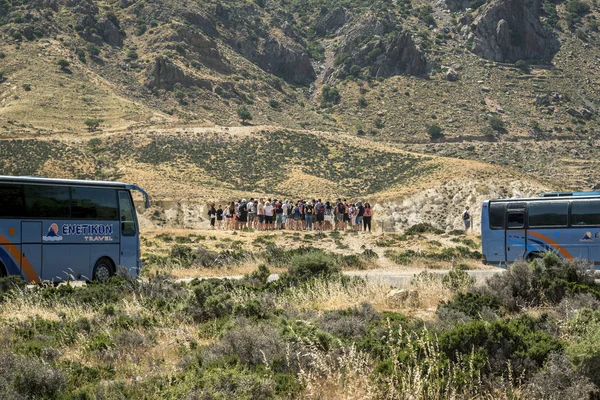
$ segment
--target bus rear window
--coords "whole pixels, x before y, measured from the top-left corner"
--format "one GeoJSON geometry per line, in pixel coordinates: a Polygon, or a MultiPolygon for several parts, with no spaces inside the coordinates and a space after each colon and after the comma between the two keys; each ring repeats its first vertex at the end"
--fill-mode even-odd
{"type": "Polygon", "coordinates": [[[571,226],[585,226],[600,225],[600,200],[593,200],[589,201],[575,201],[571,203],[571,226]]]}
{"type": "Polygon", "coordinates": [[[24,208],[24,204],[21,185],[7,184],[0,184],[0,217],[23,217],[24,208]]]}
{"type": "Polygon", "coordinates": [[[506,203],[491,203],[489,206],[489,224],[491,229],[504,229],[504,220],[506,212],[506,203]]]}
{"type": "Polygon", "coordinates": [[[118,212],[117,195],[116,191],[112,189],[96,188],[72,187],[71,192],[72,199],[71,208],[71,217],[75,219],[113,220],[118,220],[118,212]]]}
{"type": "Polygon", "coordinates": [[[529,227],[566,227],[568,223],[568,202],[556,202],[538,201],[536,202],[531,202],[528,209],[529,223],[529,227]]]}

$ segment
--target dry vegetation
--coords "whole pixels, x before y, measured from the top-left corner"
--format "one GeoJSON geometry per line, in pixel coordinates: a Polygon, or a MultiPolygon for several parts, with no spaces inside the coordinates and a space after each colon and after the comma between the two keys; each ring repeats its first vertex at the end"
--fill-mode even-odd
{"type": "Polygon", "coordinates": [[[2,324],[0,390],[11,398],[146,398],[149,393],[158,398],[199,398],[431,399],[546,398],[550,396],[581,398],[597,393],[598,371],[593,367],[597,354],[598,298],[600,290],[589,271],[580,265],[564,263],[551,255],[530,265],[522,264],[479,285],[463,271],[455,268],[447,276],[423,271],[405,287],[394,289],[360,279],[341,277],[337,257],[315,250],[290,257],[286,271],[278,281],[267,282],[270,271],[263,264],[240,280],[212,279],[179,283],[159,275],[138,282],[117,276],[106,282],[75,287],[71,285],[27,288],[16,279],[0,280],[0,320],[2,324]]]}

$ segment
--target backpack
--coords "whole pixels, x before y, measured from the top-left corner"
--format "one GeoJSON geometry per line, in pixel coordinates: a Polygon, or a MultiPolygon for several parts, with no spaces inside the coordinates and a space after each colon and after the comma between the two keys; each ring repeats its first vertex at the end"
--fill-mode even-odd
{"type": "Polygon", "coordinates": [[[470,215],[469,211],[465,211],[463,214],[463,220],[465,221],[470,219],[470,215]]]}

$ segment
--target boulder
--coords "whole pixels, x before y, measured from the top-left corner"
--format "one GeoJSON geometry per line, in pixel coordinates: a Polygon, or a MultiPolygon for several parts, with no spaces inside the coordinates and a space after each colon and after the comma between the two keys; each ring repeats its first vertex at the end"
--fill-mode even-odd
{"type": "Polygon", "coordinates": [[[177,65],[162,56],[158,56],[154,65],[149,72],[146,84],[147,87],[155,89],[163,89],[172,90],[177,83],[181,84],[184,87],[188,87],[197,86],[212,91],[212,83],[208,80],[200,79],[188,74],[177,65]]]}
{"type": "Polygon", "coordinates": [[[318,17],[315,24],[315,32],[319,35],[323,35],[335,32],[346,24],[350,20],[350,16],[346,9],[342,7],[338,7],[326,14],[318,17]]]}
{"type": "Polygon", "coordinates": [[[519,60],[544,60],[549,61],[560,48],[560,44],[552,31],[544,26],[540,20],[541,10],[541,0],[495,0],[485,6],[472,25],[473,37],[473,46],[471,50],[476,54],[486,59],[498,62],[508,62],[513,63],[519,60]]]}
{"type": "Polygon", "coordinates": [[[464,10],[470,6],[470,4],[469,0],[445,0],[445,3],[449,10],[454,11],[454,12],[464,10]]]}
{"type": "Polygon", "coordinates": [[[405,305],[413,304],[417,304],[419,300],[419,296],[418,291],[414,290],[400,289],[392,289],[387,295],[387,300],[395,304],[407,304],[405,305]]]}
{"type": "Polygon", "coordinates": [[[218,33],[216,26],[215,21],[208,17],[200,13],[193,11],[187,10],[182,13],[182,17],[188,22],[194,26],[200,29],[205,33],[212,36],[218,33]]]}
{"type": "Polygon", "coordinates": [[[98,33],[107,44],[118,47],[122,47],[124,38],[124,36],[119,29],[111,20],[105,18],[101,18],[96,25],[96,29],[98,33]]]}
{"type": "Polygon", "coordinates": [[[454,82],[459,80],[459,75],[457,71],[449,67],[446,73],[446,80],[451,81],[449,82],[454,82]]]}

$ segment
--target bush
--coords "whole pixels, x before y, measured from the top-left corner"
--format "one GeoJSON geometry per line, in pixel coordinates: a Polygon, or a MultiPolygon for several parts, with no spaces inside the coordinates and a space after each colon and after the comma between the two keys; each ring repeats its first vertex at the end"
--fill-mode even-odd
{"type": "Polygon", "coordinates": [[[233,288],[233,284],[229,280],[213,279],[206,279],[194,282],[192,287],[194,295],[187,308],[188,313],[197,321],[204,321],[209,319],[220,318],[231,314],[233,310],[233,301],[230,293],[233,288]]]}
{"type": "Polygon", "coordinates": [[[366,334],[370,324],[381,320],[381,316],[370,303],[362,303],[359,307],[355,307],[344,310],[326,311],[321,318],[319,322],[320,327],[327,332],[337,336],[341,336],[348,339],[357,340],[366,334]]]}
{"type": "Polygon", "coordinates": [[[551,353],[543,369],[537,372],[524,387],[525,398],[540,399],[587,399],[596,398],[598,394],[598,388],[586,377],[574,369],[566,356],[560,353],[551,353]]]}
{"type": "Polygon", "coordinates": [[[500,308],[500,303],[498,299],[477,293],[466,292],[468,293],[459,292],[448,301],[440,303],[437,310],[438,314],[447,310],[452,310],[457,311],[473,319],[481,319],[482,314],[487,314],[489,309],[494,312],[500,308]]]}
{"type": "Polygon", "coordinates": [[[76,54],[81,63],[85,63],[87,62],[86,57],[84,50],[80,49],[77,49],[76,52],[76,54]]]}
{"type": "Polygon", "coordinates": [[[525,373],[531,374],[543,366],[549,354],[562,349],[561,341],[544,332],[543,328],[547,321],[543,316],[537,319],[529,316],[522,316],[517,318],[500,320],[491,322],[479,321],[473,321],[458,325],[453,329],[439,334],[439,343],[440,349],[449,359],[456,360],[458,354],[467,354],[473,351],[481,361],[488,360],[487,366],[481,365],[489,373],[504,371],[509,360],[515,377],[525,373]]]}
{"type": "Polygon", "coordinates": [[[6,296],[15,291],[23,290],[27,284],[20,276],[9,276],[7,277],[0,278],[0,301],[7,297],[6,296]]]}
{"type": "Polygon", "coordinates": [[[136,60],[140,57],[139,56],[135,49],[130,49],[127,53],[127,59],[132,60],[136,60]]]}
{"type": "Polygon", "coordinates": [[[504,122],[501,118],[495,117],[491,116],[493,117],[490,117],[488,123],[489,121],[490,126],[494,131],[501,132],[505,132],[505,126],[504,122]]]}
{"type": "Polygon", "coordinates": [[[322,105],[331,104],[336,104],[340,102],[341,100],[341,96],[338,89],[334,87],[328,86],[330,85],[327,85],[323,86],[321,91],[322,97],[322,105]]]}
{"type": "Polygon", "coordinates": [[[3,393],[3,398],[57,398],[66,386],[66,380],[61,371],[55,369],[37,359],[16,356],[11,354],[0,354],[0,392],[3,393]]]}
{"type": "Polygon", "coordinates": [[[98,56],[100,53],[100,48],[96,45],[90,43],[90,44],[87,45],[87,49],[88,53],[92,56],[98,56]]]}
{"type": "Polygon", "coordinates": [[[415,235],[424,233],[443,234],[444,232],[443,230],[436,228],[430,224],[428,223],[420,223],[410,227],[410,228],[406,230],[405,234],[408,235],[415,235]]]}
{"type": "Polygon", "coordinates": [[[526,61],[522,60],[518,60],[515,64],[515,67],[519,69],[523,72],[525,73],[529,73],[530,71],[530,67],[528,63],[526,61]]]}
{"type": "Polygon", "coordinates": [[[270,99],[269,102],[269,106],[274,109],[279,109],[280,105],[280,103],[275,99],[270,99]]]}
{"type": "Polygon", "coordinates": [[[582,309],[569,321],[567,329],[570,339],[567,343],[566,348],[566,352],[578,372],[585,374],[589,379],[597,385],[600,384],[600,310],[593,311],[590,309],[582,309]]]}
{"type": "Polygon", "coordinates": [[[84,122],[87,127],[89,132],[93,132],[96,131],[103,121],[99,119],[88,119],[84,121],[84,122]]]}
{"type": "Polygon", "coordinates": [[[567,4],[566,5],[566,10],[569,14],[579,16],[583,16],[589,13],[590,11],[590,7],[587,3],[577,0],[569,0],[567,4]]]}
{"type": "Polygon", "coordinates": [[[237,108],[237,114],[240,119],[244,123],[250,120],[252,120],[252,116],[249,110],[244,106],[242,105],[237,108]]]}
{"type": "Polygon", "coordinates": [[[368,103],[365,97],[364,96],[360,96],[358,100],[358,106],[362,108],[366,108],[368,105],[368,103]]]}
{"type": "Polygon", "coordinates": [[[440,126],[436,124],[432,124],[427,126],[427,132],[431,140],[436,140],[441,139],[444,135],[440,126]]]}
{"type": "Polygon", "coordinates": [[[225,333],[219,342],[208,347],[204,353],[204,360],[209,363],[213,363],[223,359],[237,359],[244,365],[251,366],[268,365],[276,364],[281,365],[285,359],[285,345],[281,339],[277,329],[265,323],[261,323],[257,324],[251,321],[245,319],[237,320],[236,326],[225,333]]]}
{"type": "Polygon", "coordinates": [[[62,71],[67,70],[70,65],[70,62],[64,59],[61,59],[57,61],[57,65],[61,68],[62,71]]]}
{"type": "Polygon", "coordinates": [[[530,264],[523,262],[513,264],[505,273],[495,275],[487,280],[487,284],[482,293],[498,298],[506,309],[511,312],[519,311],[524,308],[551,304],[556,305],[568,294],[589,293],[600,299],[600,286],[594,282],[592,273],[583,264],[571,261],[563,261],[554,253],[545,253],[542,259],[537,259],[530,264]]]}
{"type": "Polygon", "coordinates": [[[192,248],[184,245],[176,244],[171,249],[170,253],[170,257],[180,263],[184,266],[189,266],[193,262],[195,258],[195,254],[192,248]]]}
{"type": "Polygon", "coordinates": [[[291,265],[288,271],[289,276],[299,281],[306,281],[314,279],[327,279],[335,276],[339,276],[340,270],[334,257],[321,251],[316,251],[310,253],[294,256],[291,261],[291,265]]]}

